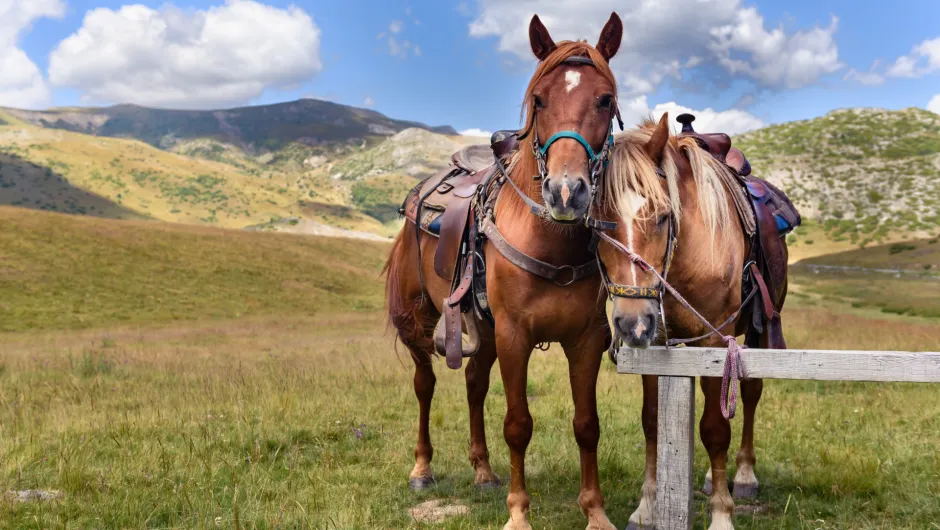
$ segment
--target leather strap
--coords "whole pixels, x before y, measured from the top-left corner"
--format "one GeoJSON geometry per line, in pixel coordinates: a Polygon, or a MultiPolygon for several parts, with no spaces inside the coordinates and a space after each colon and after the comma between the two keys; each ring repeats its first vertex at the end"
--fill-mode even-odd
{"type": "Polygon", "coordinates": [[[445,346],[447,367],[458,370],[462,364],[463,353],[462,348],[462,337],[461,302],[469,290],[472,283],[472,260],[469,259],[458,286],[444,302],[443,307],[445,331],[445,346]]]}
{"type": "Polygon", "coordinates": [[[562,287],[568,286],[578,280],[592,276],[598,272],[598,266],[596,261],[592,260],[584,264],[574,267],[569,265],[555,266],[527,255],[510,244],[497,229],[491,218],[487,217],[483,222],[483,232],[499,253],[516,266],[528,272],[562,287]],[[560,275],[563,279],[566,271],[570,271],[570,279],[559,281],[560,275]]]}

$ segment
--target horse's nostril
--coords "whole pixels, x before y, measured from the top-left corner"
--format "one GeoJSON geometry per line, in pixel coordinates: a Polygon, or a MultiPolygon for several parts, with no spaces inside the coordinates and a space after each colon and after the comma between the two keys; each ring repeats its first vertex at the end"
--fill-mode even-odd
{"type": "Polygon", "coordinates": [[[613,320],[614,327],[616,331],[622,332],[623,328],[623,325],[622,318],[618,316],[615,316],[613,320]]]}
{"type": "Polygon", "coordinates": [[[575,179],[572,184],[569,185],[570,188],[572,193],[577,193],[581,191],[584,186],[584,181],[581,179],[575,179]]]}

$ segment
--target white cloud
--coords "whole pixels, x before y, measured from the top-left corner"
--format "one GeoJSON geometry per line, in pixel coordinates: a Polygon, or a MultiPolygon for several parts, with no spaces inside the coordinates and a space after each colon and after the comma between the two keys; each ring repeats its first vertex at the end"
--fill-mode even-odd
{"type": "Polygon", "coordinates": [[[811,84],[824,75],[832,73],[843,67],[838,58],[838,50],[833,38],[838,26],[838,19],[833,17],[828,28],[817,27],[807,31],[799,31],[789,36],[779,27],[768,32],[764,27],[764,19],[755,8],[747,8],[736,13],[736,22],[712,30],[712,35],[718,40],[710,46],[717,53],[720,63],[732,74],[745,73],[764,86],[795,89],[811,84]],[[734,58],[742,54],[750,54],[750,60],[734,58]]]}
{"type": "Polygon", "coordinates": [[[320,54],[320,29],[306,12],[296,6],[280,9],[250,0],[227,0],[225,4],[203,10],[179,9],[169,4],[158,11],[142,5],[125,5],[117,11],[100,7],[86,13],[82,27],[60,43],[50,56],[49,76],[53,85],[74,87],[81,91],[85,101],[128,102],[149,105],[197,108],[241,104],[261,95],[267,88],[290,88],[308,80],[322,69],[320,54]]]}
{"type": "Polygon", "coordinates": [[[477,128],[471,128],[459,132],[459,134],[463,136],[480,137],[484,137],[488,138],[492,136],[492,132],[484,130],[477,128]]]}
{"type": "Polygon", "coordinates": [[[686,70],[702,65],[717,66],[727,74],[748,76],[762,86],[796,88],[814,83],[818,78],[842,68],[833,36],[837,29],[837,20],[833,19],[829,26],[788,33],[781,28],[766,30],[763,18],[755,8],[742,8],[741,0],[514,0],[480,0],[480,12],[468,28],[472,37],[498,37],[498,49],[532,61],[527,29],[531,15],[537,12],[556,40],[584,38],[593,43],[611,11],[617,11],[622,17],[625,29],[622,49],[611,65],[619,75],[626,96],[636,96],[653,92],[665,78],[681,79],[686,70]]]}
{"type": "Polygon", "coordinates": [[[878,72],[880,61],[875,60],[870,69],[866,72],[860,72],[853,68],[848,71],[842,79],[859,83],[863,85],[872,86],[881,85],[884,81],[884,76],[878,72]]]}
{"type": "Polygon", "coordinates": [[[940,36],[931,40],[926,40],[913,47],[912,51],[908,55],[899,57],[895,62],[887,71],[887,76],[898,77],[917,78],[930,73],[940,71],[940,36]]]}
{"type": "Polygon", "coordinates": [[[622,117],[627,128],[637,126],[643,119],[652,115],[654,120],[659,120],[664,113],[668,112],[671,127],[675,133],[682,129],[674,118],[683,113],[692,113],[696,119],[692,127],[699,132],[720,132],[732,135],[739,134],[766,126],[765,122],[759,118],[743,110],[733,109],[722,111],[717,111],[711,108],[697,110],[682,106],[674,102],[662,103],[656,105],[650,110],[646,96],[640,96],[633,99],[625,101],[621,106],[622,117]]]}
{"type": "Polygon", "coordinates": [[[926,109],[937,114],[940,114],[940,94],[936,94],[928,103],[926,109]]]}
{"type": "Polygon", "coordinates": [[[0,105],[24,108],[38,108],[48,104],[51,96],[50,90],[39,68],[18,45],[20,36],[28,31],[35,20],[46,17],[59,18],[65,14],[65,4],[60,0],[0,0],[0,105]]]}
{"type": "MultiPolygon", "coordinates": [[[[379,40],[385,40],[388,54],[394,57],[404,59],[411,55],[420,57],[422,53],[420,47],[407,40],[400,40],[400,36],[406,27],[404,22],[400,20],[393,20],[389,25],[387,31],[379,33],[376,38],[379,40]]],[[[410,9],[406,9],[406,14],[410,15],[410,9]]]]}
{"type": "Polygon", "coordinates": [[[367,108],[369,108],[374,107],[376,103],[374,98],[370,96],[366,96],[363,102],[363,106],[367,108]]]}

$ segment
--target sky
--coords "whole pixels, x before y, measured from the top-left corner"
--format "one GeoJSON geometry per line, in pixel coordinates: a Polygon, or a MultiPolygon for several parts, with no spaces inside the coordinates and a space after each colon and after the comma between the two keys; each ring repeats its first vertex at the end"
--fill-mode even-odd
{"type": "Polygon", "coordinates": [[[36,108],[132,103],[165,108],[213,109],[313,98],[377,110],[391,117],[451,126],[469,134],[519,127],[521,97],[536,64],[528,39],[528,23],[537,12],[555,40],[584,38],[593,44],[613,10],[624,19],[624,44],[610,63],[618,77],[620,109],[629,125],[647,116],[690,111],[697,115],[696,130],[737,133],[774,123],[813,118],[843,107],[922,108],[940,112],[940,0],[799,0],[411,0],[140,0],[0,0],[0,107],[36,108]]]}

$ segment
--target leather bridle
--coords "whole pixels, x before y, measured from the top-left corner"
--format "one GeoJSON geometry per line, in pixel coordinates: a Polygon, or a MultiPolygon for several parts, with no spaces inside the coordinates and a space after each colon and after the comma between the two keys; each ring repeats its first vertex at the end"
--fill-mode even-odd
{"type": "MultiPolygon", "coordinates": [[[[533,118],[529,127],[519,137],[520,141],[532,133],[532,150],[538,166],[538,174],[533,176],[533,180],[540,181],[547,177],[547,156],[549,148],[556,142],[563,139],[571,139],[577,141],[588,155],[590,167],[589,173],[590,191],[589,207],[583,218],[584,225],[595,230],[608,230],[616,228],[616,223],[594,219],[590,215],[597,197],[597,187],[601,176],[608,166],[610,152],[614,144],[613,127],[613,120],[610,121],[606,139],[600,151],[596,152],[587,140],[578,131],[566,130],[556,132],[542,145],[538,135],[538,108],[533,104],[533,118]]],[[[545,206],[534,201],[513,182],[497,157],[497,165],[514,190],[530,208],[532,214],[562,224],[575,224],[583,220],[561,221],[553,218],[545,206]]],[[[585,56],[572,56],[563,61],[562,64],[575,64],[596,66],[592,59],[585,56]]],[[[611,101],[610,111],[616,118],[621,131],[624,127],[616,99],[611,101]]]]}

